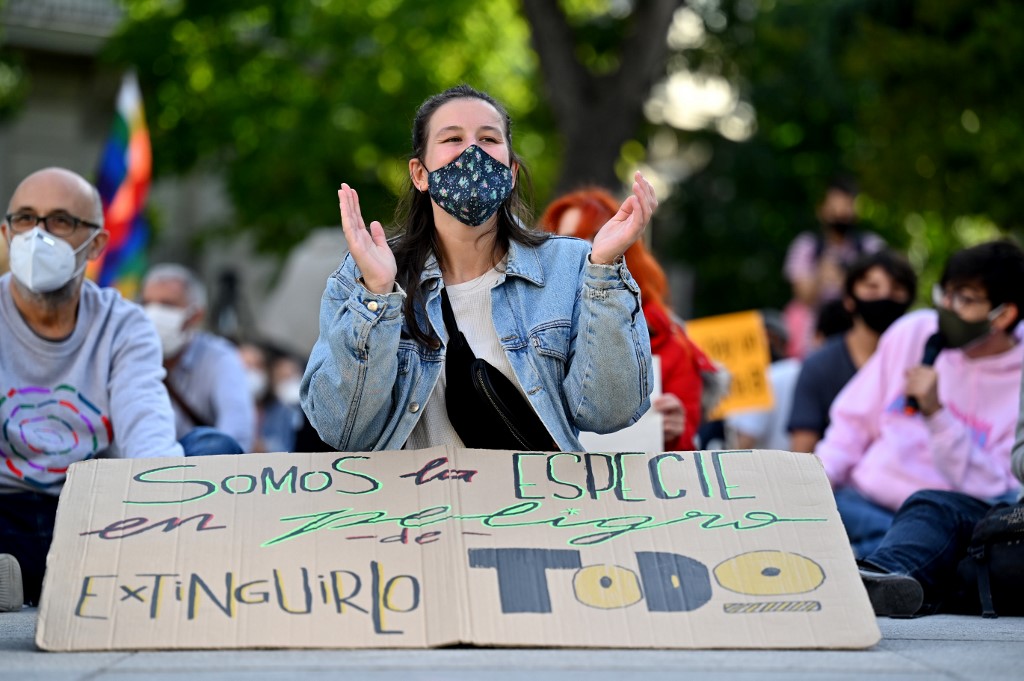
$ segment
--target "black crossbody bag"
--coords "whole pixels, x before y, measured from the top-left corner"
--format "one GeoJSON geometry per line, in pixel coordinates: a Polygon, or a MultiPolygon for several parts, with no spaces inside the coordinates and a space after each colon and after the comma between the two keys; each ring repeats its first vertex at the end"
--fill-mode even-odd
{"type": "Polygon", "coordinates": [[[446,357],[446,407],[450,422],[466,446],[470,448],[537,451],[558,451],[557,446],[533,408],[511,381],[496,368],[484,360],[476,357],[458,326],[446,291],[442,290],[442,312],[449,339],[446,357]]]}

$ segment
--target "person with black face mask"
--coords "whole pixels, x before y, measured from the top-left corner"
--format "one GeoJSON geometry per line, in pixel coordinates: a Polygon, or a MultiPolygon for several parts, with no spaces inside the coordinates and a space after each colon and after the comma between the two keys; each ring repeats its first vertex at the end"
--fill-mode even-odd
{"type": "Polygon", "coordinates": [[[803,359],[811,349],[811,340],[818,310],[824,304],[842,296],[845,276],[850,266],[861,256],[879,251],[886,243],[876,234],[858,229],[855,202],[857,191],[855,184],[847,178],[837,177],[830,182],[816,213],[820,231],[802,231],[792,242],[785,257],[784,274],[792,286],[793,298],[783,311],[790,338],[788,355],[803,359]]]}
{"type": "Polygon", "coordinates": [[[829,422],[829,408],[838,393],[875,351],[880,336],[887,328],[908,310],[916,294],[916,275],[905,257],[888,250],[883,250],[860,258],[848,271],[844,284],[843,305],[854,320],[850,329],[829,339],[806,358],[798,378],[787,427],[791,437],[790,451],[811,452],[826,430],[829,422]]]}
{"type": "Polygon", "coordinates": [[[414,117],[408,188],[398,219],[400,235],[389,241],[380,222],[365,224],[356,191],[344,183],[338,193],[342,224],[350,252],[329,280],[321,302],[320,331],[301,384],[301,406],[323,441],[343,452],[452,445],[476,448],[583,451],[578,431],[614,432],[636,421],[650,406],[652,367],[649,336],[638,289],[622,255],[642,235],[658,203],[652,185],[637,171],[628,196],[591,242],[533,231],[523,194],[527,171],[513,149],[511,122],[505,109],[491,96],[463,84],[425,100],[414,117]]]}
{"type": "Polygon", "coordinates": [[[1011,453],[1019,407],[1021,372],[1024,350],[1016,331],[1024,303],[1024,251],[1009,239],[986,243],[957,252],[949,260],[940,281],[935,309],[920,310],[904,315],[882,335],[876,351],[837,396],[830,411],[831,425],[815,449],[834,488],[837,506],[857,558],[864,558],[878,548],[900,506],[917,492],[939,490],[986,502],[1015,499],[1020,485],[1011,472],[1011,453]],[[924,362],[926,344],[937,332],[942,339],[941,349],[930,366],[924,362]],[[910,397],[918,402],[915,410],[906,409],[910,397]]]}

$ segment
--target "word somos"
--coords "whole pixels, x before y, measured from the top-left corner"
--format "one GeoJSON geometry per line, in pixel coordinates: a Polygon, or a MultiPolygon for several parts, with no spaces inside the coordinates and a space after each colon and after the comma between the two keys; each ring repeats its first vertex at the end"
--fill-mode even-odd
{"type": "Polygon", "coordinates": [[[150,489],[159,489],[158,495],[166,498],[135,500],[125,500],[126,504],[141,505],[177,504],[198,501],[220,493],[232,495],[288,493],[316,493],[332,490],[342,494],[353,495],[371,494],[382,488],[382,483],[371,475],[346,468],[346,462],[352,460],[365,460],[370,457],[354,455],[343,455],[334,460],[329,470],[299,471],[296,465],[281,471],[267,465],[258,474],[244,473],[235,473],[216,480],[183,477],[186,469],[196,468],[196,464],[176,464],[149,469],[136,474],[132,479],[150,489]]]}

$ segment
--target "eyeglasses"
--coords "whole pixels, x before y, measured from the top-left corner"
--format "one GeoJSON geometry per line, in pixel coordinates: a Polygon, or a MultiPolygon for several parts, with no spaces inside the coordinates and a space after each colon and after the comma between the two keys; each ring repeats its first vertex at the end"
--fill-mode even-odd
{"type": "Polygon", "coordinates": [[[954,310],[968,308],[980,304],[984,304],[989,302],[987,298],[966,295],[962,289],[955,289],[947,290],[943,289],[941,285],[935,284],[932,290],[932,297],[934,305],[939,306],[943,305],[948,298],[950,304],[950,308],[954,310]]]}
{"type": "Polygon", "coordinates": [[[5,219],[15,233],[21,233],[30,230],[40,223],[44,224],[44,229],[51,234],[63,238],[70,237],[81,224],[92,229],[100,229],[101,225],[83,220],[65,212],[56,212],[42,217],[30,212],[6,214],[5,219]]]}

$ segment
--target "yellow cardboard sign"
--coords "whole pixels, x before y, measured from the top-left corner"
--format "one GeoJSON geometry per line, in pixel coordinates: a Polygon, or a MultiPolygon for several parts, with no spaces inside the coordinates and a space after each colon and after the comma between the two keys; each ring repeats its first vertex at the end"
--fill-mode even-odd
{"type": "Polygon", "coordinates": [[[736,412],[758,409],[770,409],[774,403],[767,372],[771,359],[762,317],[756,310],[709,317],[688,321],[686,325],[686,333],[708,356],[724,365],[731,375],[730,391],[709,418],[718,419],[736,412]]]}

